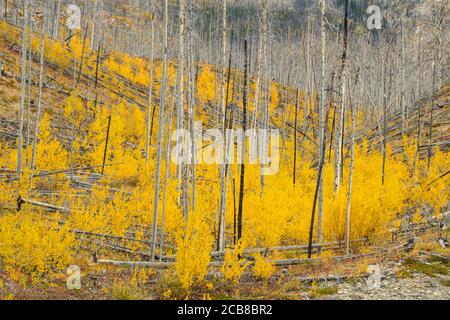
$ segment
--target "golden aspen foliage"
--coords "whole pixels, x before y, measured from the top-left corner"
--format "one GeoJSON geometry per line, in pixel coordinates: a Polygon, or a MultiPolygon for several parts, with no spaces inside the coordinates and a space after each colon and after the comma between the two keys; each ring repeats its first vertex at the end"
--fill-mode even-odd
{"type": "Polygon", "coordinates": [[[450,192],[450,178],[447,173],[450,165],[450,161],[448,155],[442,151],[436,150],[432,159],[432,164],[429,171],[427,159],[418,159],[413,179],[414,182],[408,190],[411,198],[416,204],[420,204],[422,208],[427,206],[432,210],[428,213],[434,213],[437,217],[441,217],[441,212],[447,205],[450,192]]]}
{"type": "Polygon", "coordinates": [[[104,185],[98,185],[93,188],[91,196],[87,202],[74,203],[74,210],[67,220],[73,229],[104,234],[110,234],[118,236],[125,236],[126,233],[134,223],[134,219],[126,214],[128,211],[123,209],[127,207],[127,195],[121,192],[117,192],[115,196],[111,197],[111,193],[108,189],[108,184],[104,185]]]}
{"type": "Polygon", "coordinates": [[[17,184],[10,183],[4,182],[0,182],[0,188],[3,192],[0,192],[0,208],[16,209],[17,203],[16,201],[18,196],[17,188],[17,184]]]}
{"type": "Polygon", "coordinates": [[[56,221],[52,222],[42,219],[42,212],[21,211],[21,214],[8,214],[0,217],[0,256],[2,257],[7,270],[18,270],[30,275],[35,279],[43,274],[55,271],[65,270],[72,260],[73,254],[74,237],[72,233],[68,232],[68,226],[59,226],[56,221]]]}
{"type": "Polygon", "coordinates": [[[76,60],[81,61],[82,56],[84,58],[89,55],[90,41],[88,37],[84,38],[81,34],[81,33],[75,35],[70,39],[69,48],[72,52],[73,56],[76,60]]]}
{"type": "Polygon", "coordinates": [[[277,84],[273,82],[271,82],[270,89],[270,99],[269,114],[273,114],[274,111],[278,108],[279,100],[279,88],[277,84]]]}
{"type": "MultiPolygon", "coordinates": [[[[51,126],[51,117],[46,113],[44,113],[39,123],[39,132],[38,141],[36,147],[36,152],[35,167],[37,172],[42,171],[60,170],[67,168],[67,162],[68,153],[59,140],[53,134],[51,126]]],[[[17,162],[17,150],[13,149],[9,149],[7,145],[0,145],[0,149],[3,154],[0,165],[9,168],[14,167],[17,162]]],[[[31,159],[32,151],[32,144],[30,144],[28,148],[24,152],[26,156],[22,158],[22,163],[24,168],[27,159],[31,159]]]]}
{"type": "Polygon", "coordinates": [[[37,169],[41,171],[60,170],[67,168],[67,164],[66,160],[68,156],[68,152],[66,150],[53,134],[51,128],[51,117],[45,112],[41,119],[39,126],[39,139],[36,148],[36,161],[35,165],[37,169]]]}
{"type": "Polygon", "coordinates": [[[16,156],[17,151],[10,148],[7,142],[4,143],[0,142],[0,156],[1,154],[0,161],[0,167],[3,168],[13,168],[16,163],[17,155],[16,156]]]}
{"type": "Polygon", "coordinates": [[[175,268],[180,282],[185,290],[189,290],[193,284],[202,281],[207,274],[208,270],[208,266],[211,258],[210,253],[214,242],[213,234],[210,229],[210,225],[207,217],[203,216],[201,212],[197,211],[190,215],[185,233],[178,239],[177,244],[178,249],[177,251],[175,268]]]}
{"type": "Polygon", "coordinates": [[[127,79],[131,81],[134,77],[134,75],[131,66],[124,61],[125,59],[126,61],[125,55],[122,54],[114,51],[111,54],[108,58],[104,63],[104,65],[113,75],[116,74],[127,79]]]}
{"type": "Polygon", "coordinates": [[[259,253],[254,256],[255,260],[255,263],[253,268],[253,272],[255,276],[262,279],[267,281],[272,276],[275,271],[275,267],[273,263],[270,259],[264,257],[259,253]]]}
{"type": "Polygon", "coordinates": [[[199,99],[202,104],[210,103],[214,102],[215,92],[214,88],[217,80],[215,71],[214,73],[209,66],[204,66],[201,71],[198,78],[197,83],[197,94],[199,99]]]}
{"type": "MultiPolygon", "coordinates": [[[[69,51],[66,46],[57,41],[53,40],[46,36],[44,44],[44,55],[46,60],[51,63],[59,67],[64,68],[68,68],[71,64],[71,56],[69,51]]],[[[34,49],[36,52],[40,52],[41,47],[38,40],[34,43],[37,47],[34,49]]]]}
{"type": "Polygon", "coordinates": [[[81,125],[86,119],[89,115],[85,106],[82,100],[78,95],[76,91],[73,91],[70,96],[66,99],[64,108],[64,112],[65,118],[68,123],[72,123],[72,117],[75,124],[76,129],[79,130],[81,125]]]}
{"type": "Polygon", "coordinates": [[[238,283],[242,275],[248,266],[248,264],[239,258],[243,256],[244,247],[241,242],[236,245],[234,249],[227,249],[225,254],[224,261],[221,271],[225,279],[233,283],[234,285],[238,283]]]}
{"type": "Polygon", "coordinates": [[[0,30],[3,37],[9,42],[15,44],[17,44],[20,38],[18,29],[10,25],[5,21],[2,21],[0,24],[0,30]]]}

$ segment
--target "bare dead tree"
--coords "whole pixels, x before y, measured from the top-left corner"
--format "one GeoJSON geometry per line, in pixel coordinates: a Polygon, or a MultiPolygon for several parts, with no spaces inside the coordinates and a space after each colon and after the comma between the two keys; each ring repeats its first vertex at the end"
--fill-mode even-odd
{"type": "Polygon", "coordinates": [[[258,138],[257,139],[259,149],[260,167],[260,174],[261,196],[264,196],[265,179],[264,172],[264,163],[266,163],[267,151],[267,143],[268,145],[266,131],[268,124],[268,114],[270,103],[270,89],[271,83],[269,73],[270,73],[267,58],[268,27],[267,18],[267,11],[266,2],[262,0],[261,29],[261,37],[260,41],[262,46],[262,52],[261,61],[257,61],[262,67],[262,74],[264,75],[262,83],[266,83],[265,103],[255,104],[255,109],[257,109],[257,121],[261,130],[258,138]]]}
{"type": "Polygon", "coordinates": [[[16,173],[17,177],[19,177],[21,173],[22,169],[23,130],[24,126],[24,118],[25,100],[26,78],[26,70],[27,48],[27,33],[28,11],[28,0],[24,0],[24,14],[22,36],[22,41],[21,64],[21,87],[20,98],[19,121],[18,144],[18,151],[16,173]]]}
{"type": "MultiPolygon", "coordinates": [[[[349,99],[351,115],[351,159],[349,176],[348,189],[347,201],[346,224],[346,252],[348,256],[350,253],[350,245],[351,209],[352,196],[353,180],[354,171],[355,155],[355,147],[356,143],[355,139],[356,121],[356,114],[355,107],[352,100],[352,91],[349,87],[349,99]]],[[[356,80],[356,83],[358,80],[358,74],[356,80]]]]}
{"type": "Polygon", "coordinates": [[[165,215],[166,211],[167,189],[167,184],[169,177],[170,163],[171,141],[171,137],[170,137],[172,129],[174,103],[174,99],[172,99],[170,114],[169,119],[169,123],[168,130],[166,135],[167,143],[166,155],[165,164],[165,171],[163,191],[163,199],[161,217],[160,235],[159,254],[160,261],[162,261],[163,255],[164,240],[165,230],[165,215]]]}
{"type": "MultiPolygon", "coordinates": [[[[318,174],[315,192],[314,197],[311,217],[310,224],[309,234],[308,251],[308,258],[312,258],[313,240],[314,230],[316,210],[319,190],[320,185],[320,181],[322,178],[325,159],[325,155],[326,143],[325,143],[321,146],[322,150],[321,157],[319,160],[318,174]]],[[[329,110],[328,112],[324,123],[328,123],[328,116],[329,110]]],[[[324,142],[325,140],[325,136],[324,138],[324,142]]]]}
{"type": "MultiPolygon", "coordinates": [[[[384,53],[382,53],[382,89],[383,112],[383,128],[382,135],[383,133],[382,142],[382,178],[382,186],[385,182],[385,168],[386,164],[387,144],[387,124],[388,120],[387,109],[388,100],[387,96],[386,79],[386,66],[387,62],[386,62],[384,57],[384,53]]],[[[388,57],[388,54],[385,55],[388,57]]]]}
{"type": "Polygon", "coordinates": [[[60,10],[61,1],[62,0],[58,0],[56,4],[54,17],[53,28],[53,37],[54,39],[58,39],[59,31],[60,10]]]}
{"type": "Polygon", "coordinates": [[[37,106],[35,121],[34,128],[34,133],[32,151],[31,166],[30,164],[31,170],[31,182],[33,179],[35,168],[35,164],[37,143],[39,132],[39,124],[41,115],[42,107],[42,91],[43,87],[44,67],[44,62],[45,40],[45,25],[46,17],[44,14],[42,22],[41,45],[40,60],[39,86],[39,90],[37,106]]]}
{"type": "Polygon", "coordinates": [[[8,0],[4,0],[4,20],[7,21],[8,11],[8,0]]]}
{"type": "Polygon", "coordinates": [[[101,40],[100,38],[98,45],[97,51],[96,66],[95,72],[94,91],[95,96],[94,105],[94,111],[97,106],[98,102],[98,87],[99,69],[100,59],[101,47],[101,40]]]}
{"type": "MultiPolygon", "coordinates": [[[[192,212],[195,212],[196,206],[196,150],[197,142],[196,144],[195,123],[195,106],[196,84],[198,76],[198,71],[199,67],[198,62],[198,53],[196,58],[193,53],[189,56],[189,76],[188,80],[189,88],[188,116],[189,126],[189,130],[191,138],[191,150],[189,150],[191,154],[190,168],[189,168],[191,179],[191,208],[192,212]],[[194,63],[195,59],[197,59],[197,63],[194,63]]],[[[194,50],[194,46],[193,41],[194,37],[193,32],[193,25],[189,29],[189,35],[188,39],[189,47],[192,53],[194,50]]],[[[191,24],[193,21],[193,9],[190,5],[189,12],[189,20],[191,24]]]]}
{"type": "Polygon", "coordinates": [[[107,152],[108,148],[110,132],[111,126],[112,112],[110,109],[110,114],[108,118],[107,128],[106,135],[104,150],[102,165],[101,174],[103,177],[106,164],[107,152]]]}
{"type": "MultiPolygon", "coordinates": [[[[218,246],[218,250],[223,251],[225,247],[225,236],[226,222],[225,218],[226,214],[226,190],[227,186],[226,167],[228,153],[226,149],[227,142],[223,143],[222,156],[222,161],[220,169],[220,189],[219,212],[219,219],[218,246]]],[[[221,98],[222,120],[221,124],[222,128],[222,132],[226,132],[226,93],[225,95],[226,87],[226,60],[227,38],[227,1],[223,0],[222,5],[222,71],[221,75],[222,79],[221,90],[220,94],[221,98]]]]}
{"type": "MultiPolygon", "coordinates": [[[[245,176],[245,161],[241,161],[243,162],[240,166],[240,181],[239,202],[238,209],[237,238],[237,242],[242,238],[243,222],[243,214],[244,198],[245,176]]],[[[245,133],[247,125],[247,118],[248,96],[249,85],[248,72],[248,41],[246,38],[244,41],[244,60],[245,58],[244,67],[244,81],[243,104],[243,129],[245,133]]],[[[245,160],[246,146],[245,137],[242,146],[242,154],[245,160]]]]}
{"type": "Polygon", "coordinates": [[[432,149],[433,129],[433,122],[435,99],[435,80],[436,76],[435,57],[433,57],[432,66],[432,88],[431,97],[430,110],[429,131],[429,140],[427,154],[427,162],[428,174],[430,173],[431,163],[432,153],[433,147],[432,149]]]}
{"type": "MultiPolygon", "coordinates": [[[[146,122],[146,142],[145,151],[146,165],[149,166],[149,151],[151,140],[153,125],[154,114],[156,109],[156,105],[152,105],[153,93],[153,84],[154,78],[153,80],[154,64],[154,20],[155,18],[152,14],[151,27],[150,25],[151,30],[150,39],[150,58],[149,56],[150,70],[149,86],[148,97],[148,106],[146,122]]],[[[153,2],[152,5],[153,7],[153,2]]]]}
{"type": "Polygon", "coordinates": [[[294,129],[294,146],[293,169],[293,183],[294,187],[296,183],[297,161],[297,132],[298,122],[299,102],[299,98],[300,92],[299,94],[299,89],[297,89],[296,100],[295,116],[294,129]]]}
{"type": "Polygon", "coordinates": [[[94,45],[95,47],[94,41],[95,37],[94,39],[96,28],[96,23],[99,7],[98,0],[95,0],[94,6],[94,10],[92,10],[92,17],[91,30],[90,49],[91,51],[94,50],[94,45]]]}
{"type": "MultiPolygon", "coordinates": [[[[321,56],[322,60],[321,75],[321,96],[320,100],[319,113],[319,159],[323,159],[322,158],[322,153],[327,148],[324,146],[325,124],[324,114],[325,106],[325,85],[326,51],[326,0],[321,0],[321,29],[322,37],[321,56]]],[[[320,243],[323,239],[323,177],[322,173],[319,177],[318,200],[318,224],[317,241],[320,243]]],[[[323,158],[325,158],[324,154],[323,158]]]]}
{"type": "MultiPolygon", "coordinates": [[[[179,6],[178,17],[179,21],[178,50],[177,83],[177,129],[179,130],[184,128],[184,116],[185,118],[184,109],[184,75],[185,53],[185,8],[186,8],[184,0],[179,0],[179,6]]],[[[177,168],[179,185],[181,190],[181,198],[184,218],[185,218],[187,222],[189,209],[188,202],[188,196],[187,164],[183,163],[180,156],[180,150],[178,150],[179,159],[177,168]]],[[[179,136],[178,139],[177,147],[181,145],[183,137],[179,136]]],[[[186,150],[182,151],[186,153],[186,150]]]]}
{"type": "Polygon", "coordinates": [[[348,38],[348,15],[349,1],[345,0],[344,26],[343,43],[343,51],[341,60],[340,85],[340,106],[337,113],[337,124],[336,128],[335,149],[334,188],[335,192],[339,190],[341,183],[341,178],[343,158],[342,152],[343,144],[344,119],[345,109],[345,93],[346,71],[347,58],[348,38]]]}
{"type": "Polygon", "coordinates": [[[29,164],[29,150],[30,142],[31,120],[31,116],[32,84],[32,54],[33,56],[32,50],[33,28],[33,18],[32,20],[33,12],[33,1],[29,0],[29,13],[27,19],[28,19],[29,35],[28,61],[28,86],[27,99],[27,103],[26,118],[27,116],[26,125],[26,137],[25,142],[26,158],[25,156],[26,166],[30,165],[29,164]]]}
{"type": "Polygon", "coordinates": [[[163,55],[162,78],[162,82],[160,96],[159,114],[158,129],[158,146],[157,157],[156,172],[155,185],[154,200],[153,215],[152,234],[151,249],[150,256],[152,261],[156,260],[155,259],[155,254],[157,235],[158,211],[159,199],[161,166],[162,150],[162,134],[164,126],[164,122],[163,121],[164,117],[165,97],[166,93],[167,77],[168,45],[168,26],[169,22],[168,7],[168,0],[164,0],[164,24],[163,55]]]}

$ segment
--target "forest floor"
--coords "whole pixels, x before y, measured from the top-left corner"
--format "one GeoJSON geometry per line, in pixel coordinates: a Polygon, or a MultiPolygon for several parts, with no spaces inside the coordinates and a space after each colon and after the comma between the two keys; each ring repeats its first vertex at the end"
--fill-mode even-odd
{"type": "Polygon", "coordinates": [[[339,284],[337,293],[324,297],[325,299],[344,300],[450,300],[450,277],[439,273],[433,274],[429,274],[421,272],[416,272],[404,271],[406,267],[402,263],[396,262],[391,262],[386,266],[385,274],[382,278],[379,289],[369,290],[365,280],[356,283],[346,282],[339,284]],[[397,270],[394,274],[393,270],[397,270]]]}
{"type": "Polygon", "coordinates": [[[382,256],[336,264],[326,260],[319,263],[277,269],[269,281],[261,281],[250,274],[244,274],[239,283],[234,285],[223,281],[218,270],[211,270],[204,285],[195,288],[187,296],[171,278],[169,270],[146,270],[145,276],[136,281],[136,272],[129,268],[108,267],[85,261],[81,268],[81,280],[82,288],[78,290],[69,290],[66,286],[66,275],[61,273],[39,279],[38,283],[32,285],[27,279],[12,280],[10,274],[3,270],[0,262],[0,299],[27,300],[31,299],[44,300],[131,300],[180,299],[205,299],[226,300],[230,299],[247,300],[311,300],[315,299],[350,300],[450,300],[450,256],[448,248],[438,248],[434,235],[429,235],[424,237],[414,250],[408,253],[401,250],[382,256]],[[367,268],[376,265],[381,270],[381,280],[374,290],[369,288],[367,268]]]}
{"type": "Polygon", "coordinates": [[[381,287],[377,290],[368,290],[364,282],[355,284],[344,283],[339,285],[338,294],[327,296],[326,299],[347,300],[450,300],[450,277],[437,277],[419,273],[403,279],[394,276],[388,277],[382,280],[381,287]]]}

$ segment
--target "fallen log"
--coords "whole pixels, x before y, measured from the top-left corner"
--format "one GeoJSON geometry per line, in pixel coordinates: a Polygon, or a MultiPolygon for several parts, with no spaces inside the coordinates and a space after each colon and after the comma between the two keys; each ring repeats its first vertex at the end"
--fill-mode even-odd
{"type": "MultiPolygon", "coordinates": [[[[126,247],[124,247],[110,243],[101,241],[100,240],[82,239],[78,239],[82,242],[86,242],[90,243],[92,242],[96,245],[110,250],[118,252],[123,253],[140,256],[141,257],[146,260],[150,259],[149,258],[149,254],[144,252],[136,251],[126,247]]],[[[91,250],[91,248],[86,248],[87,251],[91,250]]]]}
{"type": "Polygon", "coordinates": [[[26,203],[35,206],[44,208],[53,211],[57,211],[65,213],[69,213],[72,211],[68,208],[62,207],[46,203],[36,201],[29,199],[19,197],[17,201],[18,205],[18,211],[20,211],[21,207],[22,204],[26,203]]]}
{"type": "Polygon", "coordinates": [[[143,268],[166,269],[174,265],[176,263],[172,262],[147,262],[143,261],[139,262],[133,261],[126,261],[104,260],[97,260],[97,264],[106,265],[111,265],[113,266],[134,268],[138,267],[143,268]]]}
{"type": "MultiPolygon", "coordinates": [[[[389,247],[376,252],[364,254],[348,255],[324,258],[289,259],[279,260],[275,260],[273,263],[274,266],[287,266],[318,263],[326,260],[338,262],[341,262],[376,256],[380,254],[383,254],[391,250],[401,249],[403,247],[403,243],[402,245],[389,248],[389,247]]],[[[131,267],[152,268],[161,269],[168,268],[175,265],[175,262],[156,262],[134,261],[101,260],[97,260],[97,264],[112,265],[122,267],[131,267]]],[[[224,262],[222,261],[215,262],[211,262],[208,267],[219,267],[223,266],[224,262]]],[[[253,266],[255,263],[252,261],[242,261],[241,265],[253,266]]]]}
{"type": "MultiPolygon", "coordinates": [[[[128,237],[123,237],[112,235],[103,234],[90,232],[79,230],[71,230],[76,234],[90,236],[94,237],[105,238],[113,239],[118,240],[136,242],[144,244],[151,245],[151,241],[145,240],[141,240],[128,237]]],[[[170,248],[174,248],[171,246],[167,245],[163,245],[163,247],[170,248]]]]}
{"type": "MultiPolygon", "coordinates": [[[[282,252],[286,252],[290,251],[304,253],[302,252],[308,249],[308,244],[302,244],[300,245],[278,246],[272,247],[262,248],[252,248],[244,250],[242,254],[246,255],[260,253],[265,253],[277,251],[282,252]]],[[[316,243],[312,245],[313,249],[319,249],[317,248],[326,249],[337,249],[345,245],[345,241],[333,241],[335,242],[321,243],[323,244],[316,243]]],[[[216,251],[211,253],[211,257],[216,258],[222,257],[227,253],[224,251],[216,251]]],[[[359,239],[352,240],[352,243],[364,243],[369,241],[368,237],[359,239]]],[[[165,256],[164,258],[169,259],[167,260],[175,259],[175,256],[165,256]]]]}
{"type": "Polygon", "coordinates": [[[296,277],[295,279],[301,282],[308,283],[317,282],[342,281],[347,280],[351,278],[363,278],[368,276],[368,274],[362,274],[360,275],[330,275],[326,276],[306,277],[296,277]]]}
{"type": "MultiPolygon", "coordinates": [[[[372,274],[368,273],[361,273],[363,274],[359,274],[355,275],[354,274],[340,275],[328,275],[324,276],[302,277],[296,277],[295,279],[301,282],[307,283],[316,282],[330,282],[335,281],[333,282],[345,281],[349,279],[353,279],[366,278],[370,276],[372,274]]],[[[394,274],[392,271],[388,271],[383,273],[383,277],[390,276],[394,274]]]]}

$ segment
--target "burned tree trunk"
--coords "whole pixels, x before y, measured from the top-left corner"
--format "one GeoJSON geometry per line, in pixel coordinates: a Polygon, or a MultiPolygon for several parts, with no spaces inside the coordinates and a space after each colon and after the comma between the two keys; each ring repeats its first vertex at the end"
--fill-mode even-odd
{"type": "MultiPolygon", "coordinates": [[[[243,160],[240,169],[240,181],[239,202],[238,209],[237,238],[237,242],[242,238],[243,220],[244,191],[245,183],[245,165],[246,141],[245,136],[242,147],[243,160]]],[[[246,38],[244,41],[244,60],[245,58],[244,67],[244,81],[243,104],[243,129],[245,133],[247,125],[247,119],[248,97],[249,84],[248,73],[248,41],[246,38]]]]}

